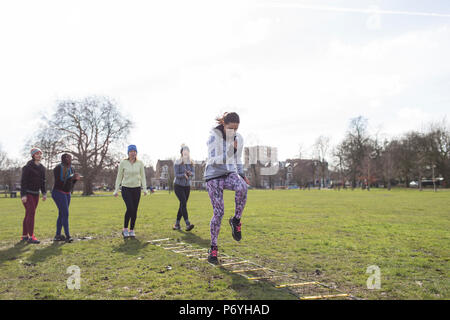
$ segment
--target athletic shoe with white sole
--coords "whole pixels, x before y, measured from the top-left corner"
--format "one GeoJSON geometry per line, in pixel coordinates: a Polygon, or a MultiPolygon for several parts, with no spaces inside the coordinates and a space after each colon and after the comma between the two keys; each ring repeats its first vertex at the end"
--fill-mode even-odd
{"type": "Polygon", "coordinates": [[[135,233],[134,230],[130,230],[129,233],[129,237],[135,238],[133,237],[135,237],[135,233]]]}
{"type": "Polygon", "coordinates": [[[122,234],[124,238],[128,238],[129,237],[129,233],[128,230],[124,230],[123,229],[122,234]]]}

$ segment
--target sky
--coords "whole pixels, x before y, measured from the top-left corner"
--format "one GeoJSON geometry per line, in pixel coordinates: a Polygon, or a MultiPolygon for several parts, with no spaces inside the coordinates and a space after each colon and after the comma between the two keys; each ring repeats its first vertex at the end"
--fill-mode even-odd
{"type": "Polygon", "coordinates": [[[135,123],[125,144],[136,144],[140,155],[144,155],[155,164],[157,160],[178,156],[181,143],[187,143],[195,160],[205,159],[207,154],[206,142],[215,117],[226,111],[236,111],[241,119],[239,130],[246,146],[259,144],[277,147],[279,160],[296,157],[301,146],[303,158],[310,155],[310,147],[320,135],[330,136],[332,144],[337,144],[345,135],[350,119],[361,115],[368,119],[369,131],[382,137],[395,137],[409,130],[421,130],[430,122],[450,117],[450,1],[388,0],[343,0],[323,1],[279,0],[199,1],[195,0],[135,1],[73,1],[55,0],[25,1],[0,1],[0,146],[12,158],[22,158],[25,142],[39,130],[41,114],[52,115],[58,99],[78,99],[88,95],[105,95],[115,100],[122,112],[135,123]]]}

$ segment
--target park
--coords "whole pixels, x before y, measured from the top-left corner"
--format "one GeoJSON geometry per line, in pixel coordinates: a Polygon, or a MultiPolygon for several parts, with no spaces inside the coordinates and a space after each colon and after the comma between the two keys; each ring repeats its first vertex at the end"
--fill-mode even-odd
{"type": "MultiPolygon", "coordinates": [[[[271,269],[286,273],[304,281],[317,281],[335,287],[360,299],[449,299],[449,259],[450,193],[444,189],[439,191],[395,188],[390,191],[372,188],[370,192],[363,190],[249,190],[248,197],[249,201],[243,215],[243,238],[239,244],[232,239],[230,229],[225,225],[219,234],[223,253],[247,259],[271,269]],[[367,267],[377,265],[380,271],[380,289],[367,289],[367,267]]],[[[20,233],[23,207],[19,199],[0,199],[2,223],[0,227],[0,299],[9,299],[245,299],[284,300],[299,299],[287,288],[277,288],[267,280],[254,281],[192,257],[183,256],[154,245],[147,241],[169,238],[203,248],[209,247],[209,225],[211,205],[206,191],[193,191],[189,203],[190,217],[197,227],[190,232],[171,230],[171,222],[178,205],[175,195],[166,191],[158,191],[142,199],[137,222],[136,239],[124,240],[119,232],[124,208],[123,202],[105,193],[90,197],[73,196],[70,222],[75,242],[61,244],[51,242],[57,211],[51,201],[41,202],[36,215],[36,231],[41,237],[42,243],[36,246],[19,243],[17,237],[20,233]],[[81,280],[79,289],[69,289],[67,281],[71,274],[66,272],[69,266],[78,266],[81,280]]],[[[233,192],[225,191],[225,218],[232,215],[234,209],[233,192]]]]}

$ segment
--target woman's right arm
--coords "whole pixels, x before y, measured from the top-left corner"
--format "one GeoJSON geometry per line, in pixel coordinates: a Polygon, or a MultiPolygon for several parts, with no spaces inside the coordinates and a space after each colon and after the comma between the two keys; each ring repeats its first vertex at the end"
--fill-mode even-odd
{"type": "Polygon", "coordinates": [[[123,161],[122,161],[119,166],[118,172],[117,175],[115,184],[115,188],[114,195],[117,195],[119,190],[120,184],[122,183],[123,177],[123,161]]]}
{"type": "Polygon", "coordinates": [[[28,181],[27,177],[28,171],[26,166],[25,165],[22,169],[21,184],[21,197],[23,202],[25,203],[26,201],[26,192],[28,185],[27,186],[28,181]]]}

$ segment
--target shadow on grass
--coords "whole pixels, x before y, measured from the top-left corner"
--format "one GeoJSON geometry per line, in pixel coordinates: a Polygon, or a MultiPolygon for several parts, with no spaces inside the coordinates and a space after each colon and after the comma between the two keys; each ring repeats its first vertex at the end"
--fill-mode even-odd
{"type": "Polygon", "coordinates": [[[58,255],[62,253],[61,248],[65,243],[66,242],[53,242],[52,244],[44,248],[35,250],[33,253],[27,260],[32,263],[36,263],[45,261],[49,257],[58,255]]]}
{"type": "Polygon", "coordinates": [[[179,231],[180,235],[179,235],[181,240],[187,243],[194,244],[196,244],[202,247],[210,248],[210,239],[204,239],[196,235],[195,233],[183,231],[179,231]]]}
{"type": "Polygon", "coordinates": [[[120,245],[113,248],[113,251],[120,252],[130,255],[137,255],[141,249],[142,250],[150,244],[147,242],[142,243],[139,239],[133,238],[126,238],[120,245]]]}
{"type": "Polygon", "coordinates": [[[14,245],[14,246],[4,250],[0,251],[0,265],[7,261],[14,260],[18,259],[18,258],[22,253],[28,249],[28,244],[25,242],[19,242],[14,245]]]}
{"type": "MultiPolygon", "coordinates": [[[[237,274],[231,274],[232,281],[230,288],[237,293],[237,298],[247,300],[292,300],[297,298],[294,295],[283,289],[278,289],[268,282],[260,281],[259,282],[246,279],[246,278],[237,274]]],[[[228,274],[230,274],[227,270],[221,268],[221,272],[228,274]]]]}

